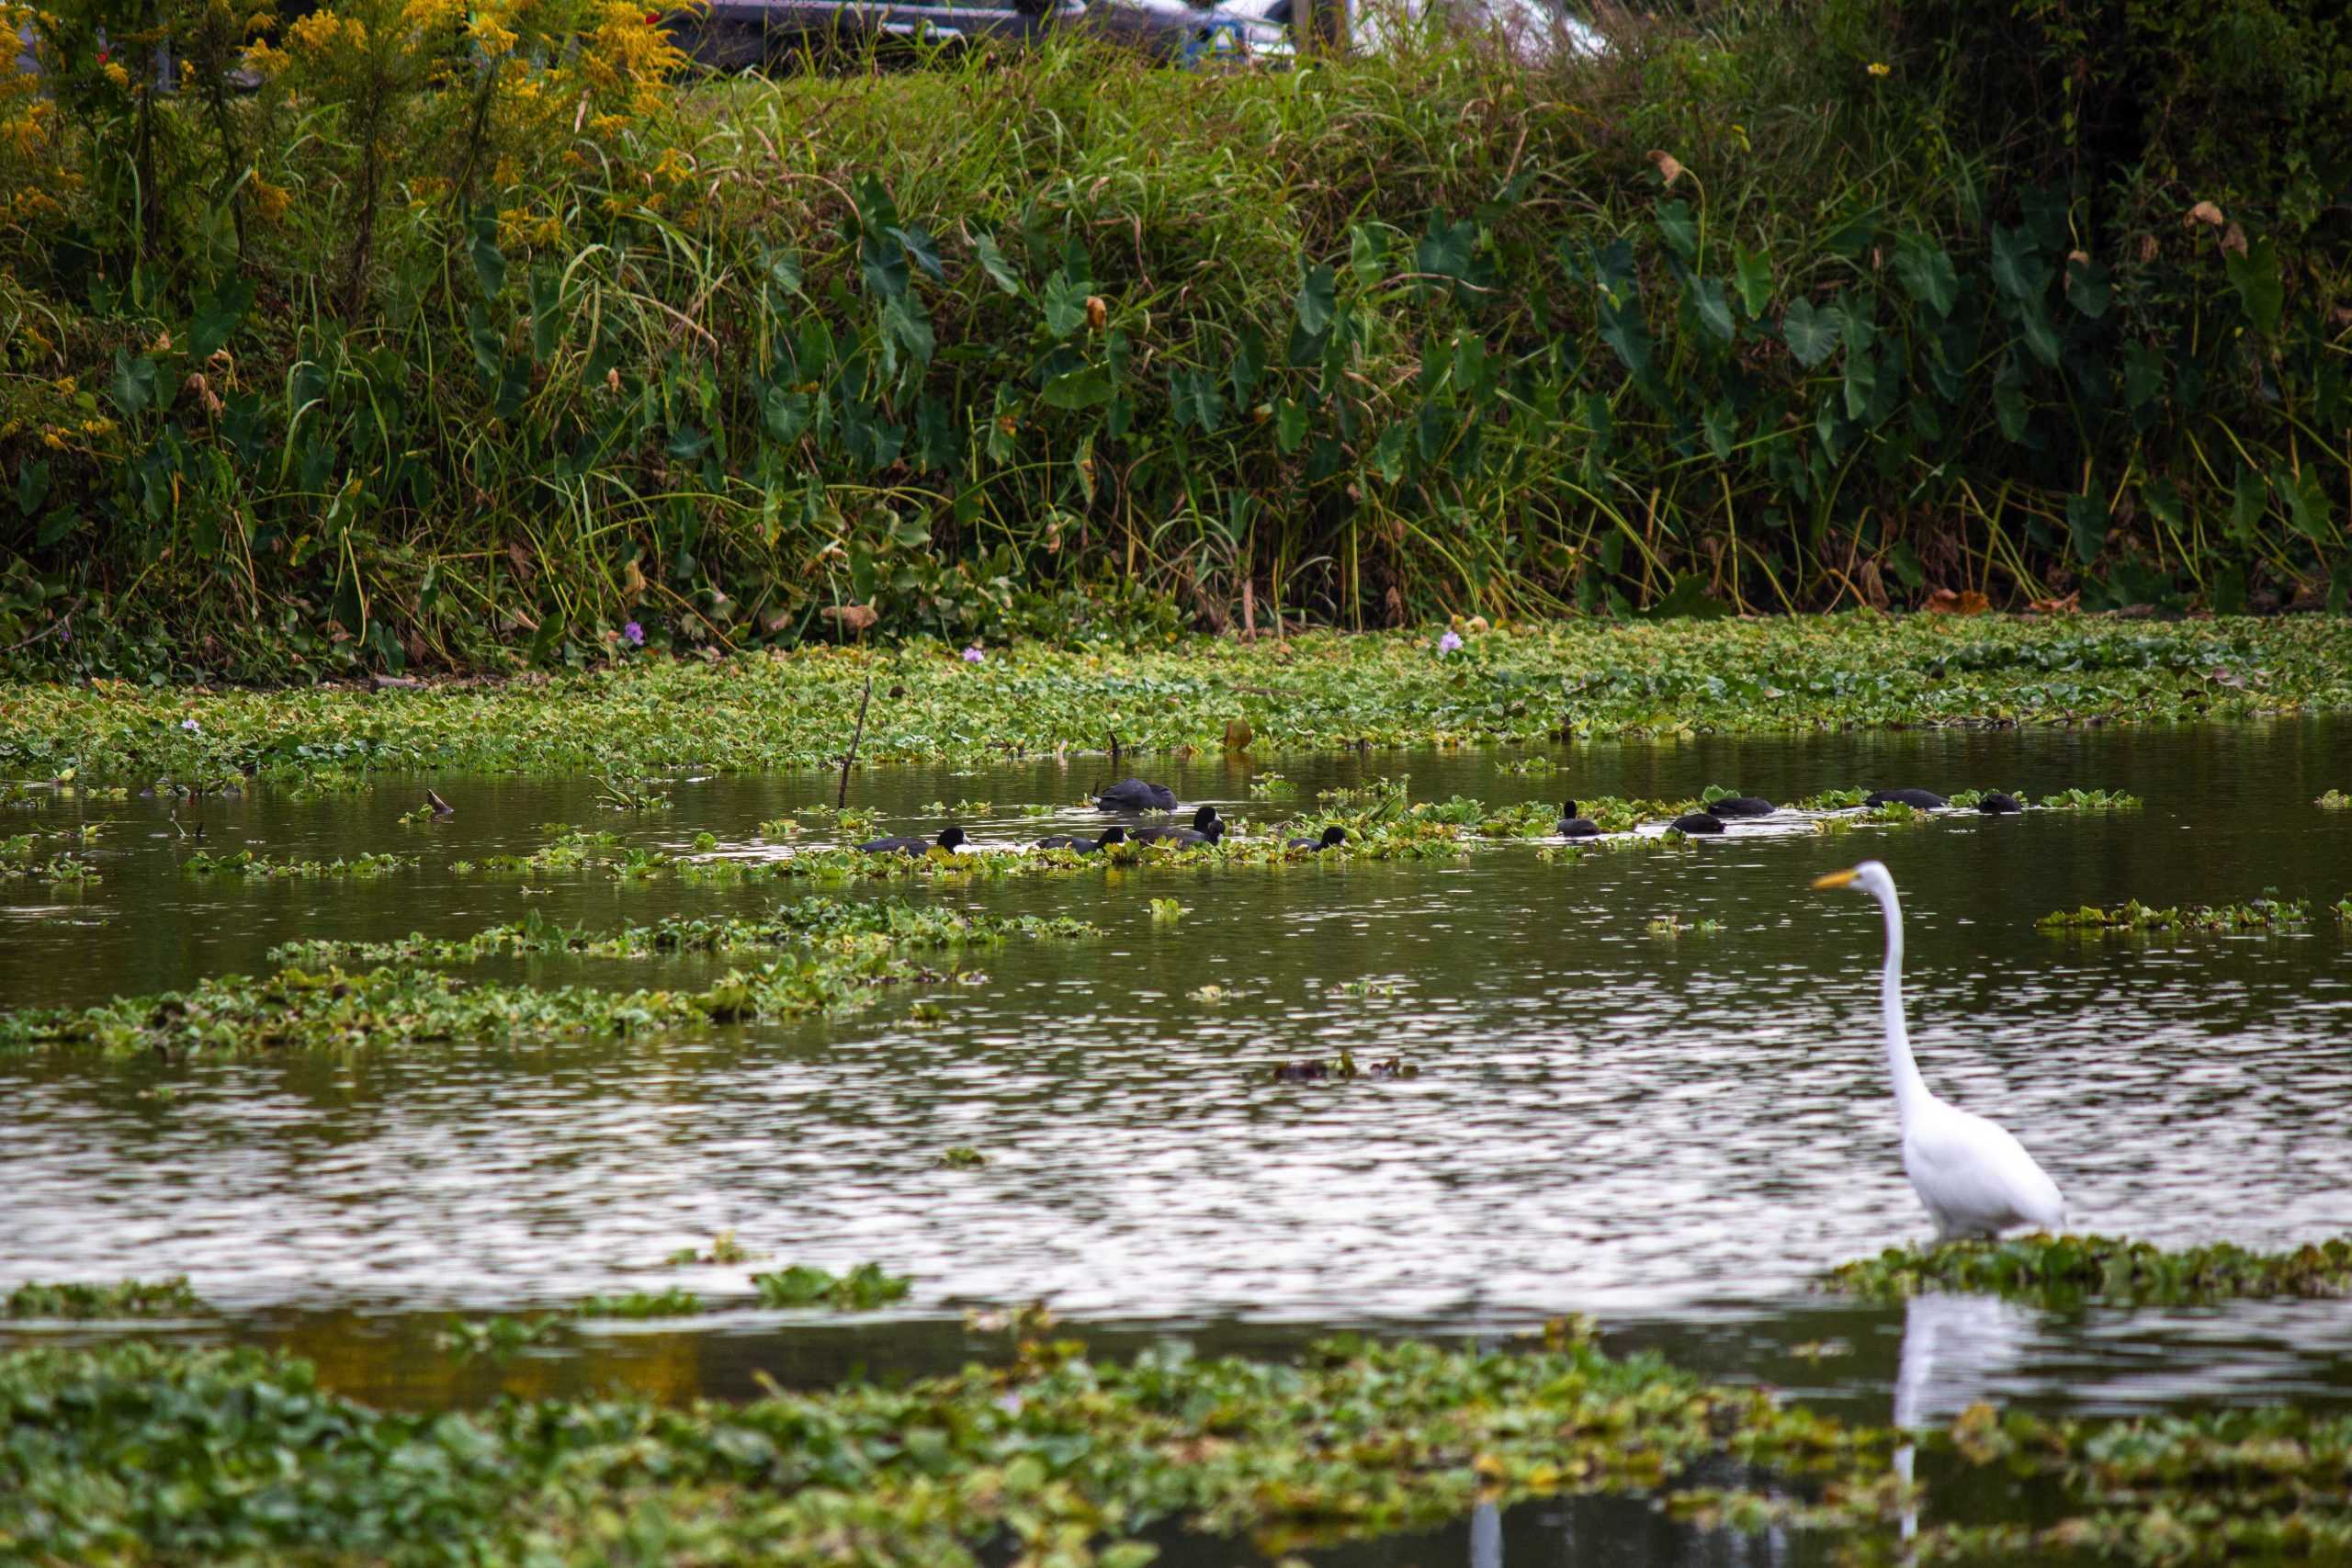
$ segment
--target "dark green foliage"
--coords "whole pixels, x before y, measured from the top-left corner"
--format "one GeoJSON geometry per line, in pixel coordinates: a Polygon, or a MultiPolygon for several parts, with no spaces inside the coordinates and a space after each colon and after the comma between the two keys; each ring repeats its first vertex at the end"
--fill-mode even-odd
{"type": "Polygon", "coordinates": [[[531,164],[496,205],[562,219],[491,226],[428,201],[393,211],[353,293],[303,287],[348,245],[347,185],[307,177],[335,128],[260,156],[316,210],[248,245],[234,291],[182,265],[144,293],[94,289],[58,272],[38,230],[0,243],[24,306],[61,323],[51,350],[17,364],[0,446],[20,476],[0,514],[0,639],[45,669],[305,668],[605,659],[637,647],[739,646],[842,635],[829,608],[871,605],[885,635],[1155,637],[1182,614],[1380,624],[1429,612],[1785,608],[1976,589],[2012,602],[2080,590],[2084,606],[2321,604],[2336,577],[2352,402],[2335,190],[2343,26],[2304,0],[2197,20],[2186,6],[1948,0],[1928,8],[1814,0],[1720,11],[1703,34],[1661,24],[1604,62],[1537,66],[1442,40],[1318,68],[1313,94],[1279,73],[1192,80],[1082,47],[868,79],[681,85],[616,154],[531,164]],[[637,202],[643,169],[691,145],[705,172],[657,215],[637,202]],[[193,350],[225,336],[241,384],[214,412],[193,350]],[[812,178],[776,182],[762,149],[804,123],[812,178]],[[2116,129],[2127,99],[2155,127],[2136,144],[2116,129]],[[2234,168],[2247,194],[2198,181],[2234,168]]]}

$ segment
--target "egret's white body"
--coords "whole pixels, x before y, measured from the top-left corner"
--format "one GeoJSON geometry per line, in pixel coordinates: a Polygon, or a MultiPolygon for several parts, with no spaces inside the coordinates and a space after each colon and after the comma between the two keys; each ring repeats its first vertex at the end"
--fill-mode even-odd
{"type": "Polygon", "coordinates": [[[1939,1238],[1988,1237],[2022,1225],[2056,1231],[2064,1222],[2061,1190],[2010,1133],[1988,1119],[1959,1109],[1936,1097],[1924,1083],[1908,1040],[1901,993],[1902,919],[1895,886],[1884,864],[1871,861],[1817,880],[1815,887],[1849,886],[1876,898],[1885,916],[1886,945],[1882,984],[1886,1053],[1900,1119],[1904,1166],[1911,1184],[1936,1225],[1939,1238]]]}

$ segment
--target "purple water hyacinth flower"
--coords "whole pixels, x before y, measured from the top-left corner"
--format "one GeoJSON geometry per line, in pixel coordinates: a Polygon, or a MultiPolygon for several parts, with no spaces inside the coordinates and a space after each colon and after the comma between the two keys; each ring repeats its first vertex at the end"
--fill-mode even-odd
{"type": "Polygon", "coordinates": [[[1464,647],[1464,640],[1455,631],[1449,629],[1441,636],[1436,646],[1441,654],[1457,650],[1464,647]]]}
{"type": "Polygon", "coordinates": [[[984,662],[986,659],[985,649],[977,644],[967,646],[961,656],[965,662],[978,664],[984,662]]]}
{"type": "Polygon", "coordinates": [[[181,720],[179,727],[182,730],[191,733],[200,733],[200,727],[198,721],[191,716],[181,720]]]}
{"type": "Polygon", "coordinates": [[[623,639],[632,647],[642,647],[645,639],[643,628],[639,623],[630,620],[625,624],[621,633],[623,639]]]}

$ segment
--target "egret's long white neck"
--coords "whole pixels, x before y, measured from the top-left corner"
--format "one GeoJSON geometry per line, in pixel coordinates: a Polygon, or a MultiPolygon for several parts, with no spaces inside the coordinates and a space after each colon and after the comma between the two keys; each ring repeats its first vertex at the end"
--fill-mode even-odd
{"type": "Polygon", "coordinates": [[[1888,1065],[1901,1118],[1905,1123],[1929,1097],[1908,1041],[1901,989],[1901,966],[1904,950],[1903,921],[1897,896],[1891,883],[1871,889],[1885,914],[1886,947],[1882,982],[1883,1011],[1888,1065]]]}

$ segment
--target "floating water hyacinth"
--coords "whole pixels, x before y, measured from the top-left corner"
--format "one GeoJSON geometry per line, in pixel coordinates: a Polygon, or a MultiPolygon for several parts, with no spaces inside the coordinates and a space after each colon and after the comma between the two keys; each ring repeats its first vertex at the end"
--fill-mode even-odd
{"type": "Polygon", "coordinates": [[[622,638],[633,648],[642,647],[645,640],[644,631],[640,624],[633,619],[625,624],[621,632],[622,638]]]}
{"type": "Polygon", "coordinates": [[[984,662],[986,659],[986,652],[980,646],[974,644],[963,649],[961,657],[966,663],[978,664],[984,662]]]}
{"type": "Polygon", "coordinates": [[[1458,650],[1464,646],[1464,640],[1456,631],[1449,629],[1442,635],[1437,643],[1437,650],[1442,654],[1458,650]]]}

